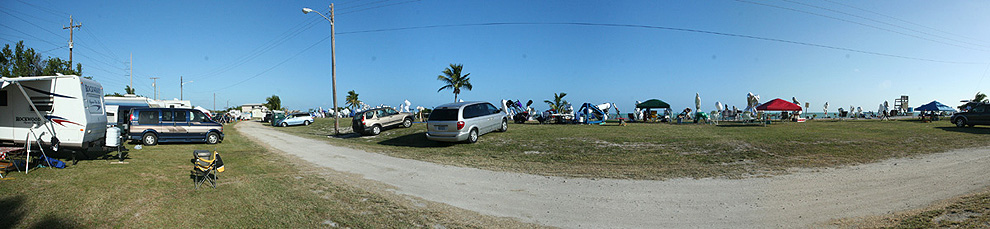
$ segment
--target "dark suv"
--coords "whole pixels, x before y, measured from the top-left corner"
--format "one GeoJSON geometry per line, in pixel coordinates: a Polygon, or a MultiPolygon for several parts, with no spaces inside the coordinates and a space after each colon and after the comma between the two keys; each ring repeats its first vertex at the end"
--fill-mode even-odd
{"type": "Polygon", "coordinates": [[[972,127],[975,125],[990,125],[990,104],[984,103],[977,103],[971,102],[964,105],[965,109],[961,112],[956,113],[951,116],[950,121],[958,127],[972,127]]]}

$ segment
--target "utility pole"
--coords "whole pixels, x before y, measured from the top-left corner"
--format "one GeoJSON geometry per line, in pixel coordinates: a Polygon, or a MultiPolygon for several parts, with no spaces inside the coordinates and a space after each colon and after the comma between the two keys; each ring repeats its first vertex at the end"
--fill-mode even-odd
{"type": "Polygon", "coordinates": [[[213,93],[213,110],[216,111],[217,111],[215,107],[216,103],[215,97],[215,93],[213,93]]]}
{"type": "Polygon", "coordinates": [[[72,54],[74,45],[73,38],[73,34],[74,29],[81,28],[81,24],[74,24],[74,22],[71,15],[70,16],[70,25],[68,26],[63,27],[63,29],[69,29],[70,31],[70,40],[68,44],[69,50],[70,50],[69,61],[70,68],[73,61],[73,56],[72,54]]]}
{"type": "Polygon", "coordinates": [[[157,87],[156,80],[160,78],[158,77],[151,77],[149,78],[153,80],[154,94],[154,99],[157,100],[157,87]]]}
{"type": "Polygon", "coordinates": [[[336,79],[335,54],[335,30],[334,9],[334,5],[332,2],[330,5],[330,13],[331,35],[331,43],[332,65],[332,91],[333,95],[334,115],[335,122],[334,120],[335,135],[339,135],[339,111],[337,107],[336,79]]]}
{"type": "Polygon", "coordinates": [[[184,95],[183,91],[183,89],[185,82],[183,80],[183,76],[180,76],[180,100],[184,100],[183,93],[184,95]]]}
{"type": "MultiPolygon", "coordinates": [[[[130,56],[130,60],[129,62],[130,68],[129,66],[130,83],[129,87],[130,85],[131,90],[134,90],[133,81],[133,55],[131,52],[130,56]]],[[[136,91],[135,92],[136,94],[136,91]]]]}

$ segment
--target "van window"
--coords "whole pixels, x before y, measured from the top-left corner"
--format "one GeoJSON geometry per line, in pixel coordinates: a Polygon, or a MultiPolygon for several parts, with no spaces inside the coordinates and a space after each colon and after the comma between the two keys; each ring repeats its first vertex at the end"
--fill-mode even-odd
{"type": "Polygon", "coordinates": [[[159,124],[159,112],[155,110],[144,110],[142,111],[137,111],[139,112],[138,117],[139,120],[139,124],[143,125],[154,124],[159,124]]]}
{"type": "Polygon", "coordinates": [[[173,118],[175,122],[185,122],[187,121],[188,111],[176,111],[174,112],[174,116],[173,118]]]}
{"type": "Polygon", "coordinates": [[[494,105],[487,103],[485,104],[486,108],[487,106],[488,114],[495,114],[499,112],[497,108],[494,105]]]}
{"type": "Polygon", "coordinates": [[[364,112],[363,114],[366,119],[370,119],[374,118],[374,113],[372,112],[364,112]]]}
{"type": "Polygon", "coordinates": [[[432,111],[428,119],[428,121],[456,121],[458,117],[458,109],[440,108],[432,111]]]}
{"type": "Polygon", "coordinates": [[[200,111],[196,110],[191,112],[193,112],[191,122],[210,122],[210,121],[205,114],[204,114],[200,111]]]}
{"type": "Polygon", "coordinates": [[[165,122],[165,121],[169,122],[173,121],[173,113],[172,111],[168,111],[165,110],[161,111],[161,121],[165,122]]]}
{"type": "Polygon", "coordinates": [[[464,118],[466,119],[478,117],[483,116],[488,114],[488,111],[486,107],[483,107],[484,104],[473,104],[475,105],[470,105],[464,108],[464,118]]]}

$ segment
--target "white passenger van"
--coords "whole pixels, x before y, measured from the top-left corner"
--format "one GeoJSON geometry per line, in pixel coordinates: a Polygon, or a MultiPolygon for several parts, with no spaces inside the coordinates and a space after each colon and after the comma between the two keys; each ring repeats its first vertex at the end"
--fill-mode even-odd
{"type": "Polygon", "coordinates": [[[0,135],[0,143],[23,145],[28,138],[33,146],[39,139],[44,146],[51,146],[54,141],[54,149],[63,148],[75,151],[80,150],[85,151],[90,148],[99,148],[104,144],[107,125],[103,96],[103,88],[98,82],[73,75],[61,75],[57,76],[41,76],[10,78],[0,78],[0,135]]]}

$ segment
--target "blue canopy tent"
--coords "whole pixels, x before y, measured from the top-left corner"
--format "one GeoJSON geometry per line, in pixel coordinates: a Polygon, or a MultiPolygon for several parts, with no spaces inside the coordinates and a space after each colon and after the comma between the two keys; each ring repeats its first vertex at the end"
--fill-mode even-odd
{"type": "Polygon", "coordinates": [[[936,101],[933,101],[929,103],[918,107],[913,110],[918,111],[944,111],[951,112],[956,111],[955,109],[949,106],[948,106],[936,101]]]}

